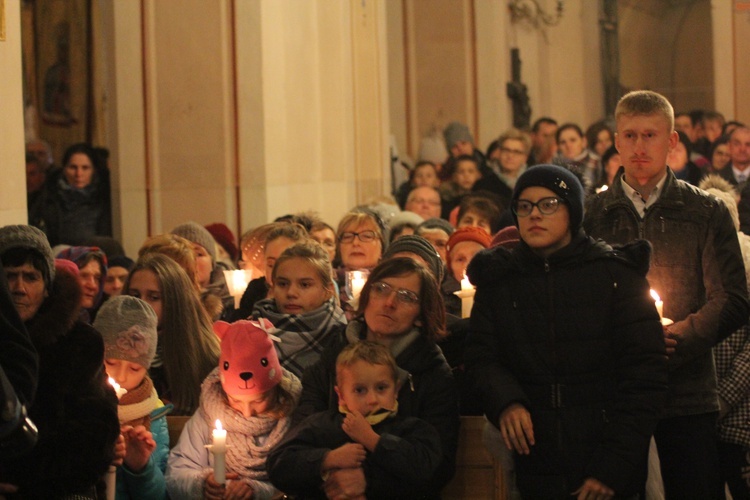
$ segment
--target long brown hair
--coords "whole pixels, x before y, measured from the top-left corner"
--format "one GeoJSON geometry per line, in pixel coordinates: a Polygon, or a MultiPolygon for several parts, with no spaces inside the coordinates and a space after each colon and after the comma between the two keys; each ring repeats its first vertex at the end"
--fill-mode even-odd
{"type": "Polygon", "coordinates": [[[372,271],[361,293],[357,317],[364,317],[364,312],[369,302],[372,285],[385,278],[394,277],[401,277],[411,274],[416,274],[420,280],[420,310],[419,319],[422,323],[420,329],[423,334],[434,341],[446,336],[445,321],[445,309],[443,299],[434,276],[426,267],[410,258],[398,257],[383,261],[372,271]]]}
{"type": "Polygon", "coordinates": [[[138,259],[134,267],[129,273],[125,288],[128,294],[130,280],[135,273],[141,270],[149,270],[155,274],[160,288],[162,304],[162,315],[159,336],[159,342],[161,346],[161,356],[166,375],[166,380],[172,396],[172,402],[180,412],[191,413],[198,407],[202,380],[218,365],[220,350],[220,343],[213,331],[211,321],[202,305],[198,294],[184,270],[174,260],[160,253],[147,253],[138,259]]]}

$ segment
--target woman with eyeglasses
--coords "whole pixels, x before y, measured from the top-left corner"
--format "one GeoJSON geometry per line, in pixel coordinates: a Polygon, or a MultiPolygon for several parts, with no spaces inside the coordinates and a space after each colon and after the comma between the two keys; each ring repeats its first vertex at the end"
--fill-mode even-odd
{"type": "MultiPolygon", "coordinates": [[[[363,288],[355,318],[333,338],[318,362],[307,369],[302,377],[303,393],[292,420],[297,422],[314,413],[338,407],[338,399],[334,391],[336,357],[346,345],[363,340],[369,340],[388,346],[400,369],[397,414],[419,418],[433,425],[440,435],[443,457],[440,465],[430,484],[430,490],[422,493],[424,498],[437,498],[441,489],[449,482],[454,472],[458,434],[459,416],[457,387],[449,366],[435,340],[445,337],[445,317],[442,299],[435,279],[425,266],[410,258],[398,257],[383,261],[372,272],[363,288]]],[[[320,486],[329,498],[341,498],[343,494],[355,499],[367,491],[362,469],[342,469],[331,474],[320,486]]]]}
{"type": "Polygon", "coordinates": [[[585,191],[576,176],[563,167],[539,164],[525,172],[516,183],[511,207],[522,241],[512,251],[499,247],[479,252],[471,261],[467,276],[477,286],[465,356],[466,369],[480,396],[486,417],[502,436],[497,444],[514,452],[517,485],[523,498],[628,498],[644,492],[649,440],[665,402],[667,369],[663,332],[646,277],[650,254],[650,244],[641,240],[616,250],[587,236],[581,228],[585,191]]]}

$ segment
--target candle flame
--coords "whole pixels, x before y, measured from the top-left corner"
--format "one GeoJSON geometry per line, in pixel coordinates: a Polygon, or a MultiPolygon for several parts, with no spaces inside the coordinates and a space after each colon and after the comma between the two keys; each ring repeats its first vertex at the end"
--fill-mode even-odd
{"type": "Polygon", "coordinates": [[[352,271],[352,279],[361,279],[363,278],[362,273],[361,271],[352,271]]]}
{"type": "Polygon", "coordinates": [[[218,430],[222,430],[222,425],[219,419],[218,418],[215,422],[216,429],[218,430]]]}
{"type": "Polygon", "coordinates": [[[660,297],[656,291],[652,289],[651,288],[650,293],[653,299],[657,302],[661,301],[660,297]]]}
{"type": "Polygon", "coordinates": [[[116,391],[120,389],[120,385],[111,377],[108,377],[108,382],[114,389],[116,391]]]}

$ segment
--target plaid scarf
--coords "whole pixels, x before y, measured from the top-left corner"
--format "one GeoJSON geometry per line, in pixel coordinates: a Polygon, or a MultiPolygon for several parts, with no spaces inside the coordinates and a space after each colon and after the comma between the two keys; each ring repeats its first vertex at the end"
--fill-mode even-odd
{"type": "Polygon", "coordinates": [[[278,311],[275,300],[271,298],[262,300],[256,303],[253,312],[253,319],[266,318],[277,328],[273,333],[281,338],[281,342],[275,344],[282,367],[301,377],[302,373],[306,367],[316,362],[320,357],[326,341],[330,334],[340,327],[346,325],[346,319],[342,310],[336,304],[333,298],[329,299],[320,307],[312,311],[298,315],[282,313],[278,311]]]}

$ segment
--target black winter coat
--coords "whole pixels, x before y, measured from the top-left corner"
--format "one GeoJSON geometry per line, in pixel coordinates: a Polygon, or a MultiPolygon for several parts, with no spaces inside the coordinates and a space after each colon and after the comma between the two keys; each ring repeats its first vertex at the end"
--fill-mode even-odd
{"type": "Polygon", "coordinates": [[[19,498],[55,499],[74,494],[89,494],[100,482],[114,457],[114,445],[120,431],[117,409],[117,399],[108,383],[103,363],[104,345],[100,334],[92,327],[77,320],[80,309],[80,286],[76,277],[64,270],[58,270],[50,294],[34,317],[25,324],[39,355],[39,383],[35,401],[29,411],[29,417],[37,425],[39,433],[38,442],[30,454],[5,465],[5,473],[0,475],[0,481],[19,485],[19,498]]]}
{"type": "Polygon", "coordinates": [[[466,352],[466,367],[480,395],[488,419],[498,428],[501,413],[513,403],[520,403],[530,412],[535,439],[530,455],[515,455],[518,486],[524,498],[566,498],[592,476],[613,489],[618,497],[636,494],[644,489],[649,441],[665,400],[667,373],[665,349],[660,322],[645,278],[649,256],[649,244],[643,241],[617,251],[580,233],[565,247],[543,260],[522,243],[511,252],[499,247],[478,253],[469,265],[468,275],[477,288],[466,352]]]}
{"type": "MultiPolygon", "coordinates": [[[[408,373],[408,378],[399,391],[398,398],[400,416],[420,418],[433,426],[441,437],[442,460],[431,481],[431,497],[439,497],[439,492],[452,478],[455,472],[455,462],[460,424],[457,387],[449,366],[437,344],[420,335],[414,342],[403,350],[396,358],[397,365],[408,373]]],[[[330,342],[317,363],[307,368],[302,377],[303,389],[298,406],[293,415],[293,426],[314,413],[338,408],[338,399],[334,390],[335,382],[335,361],[341,350],[349,343],[344,329],[330,336],[330,342]]],[[[356,320],[346,326],[351,329],[363,329],[364,322],[356,320]]]]}

